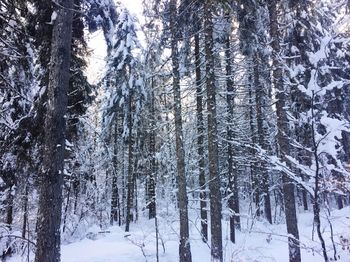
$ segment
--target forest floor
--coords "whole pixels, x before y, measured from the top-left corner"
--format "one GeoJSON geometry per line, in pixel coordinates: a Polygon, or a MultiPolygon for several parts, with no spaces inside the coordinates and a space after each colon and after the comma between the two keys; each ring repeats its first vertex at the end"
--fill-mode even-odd
{"type": "MultiPolygon", "coordinates": [[[[102,232],[97,226],[90,229],[85,238],[76,242],[62,245],[62,262],[135,262],[156,261],[156,253],[155,248],[156,242],[154,226],[154,220],[141,219],[136,223],[131,225],[131,233],[125,233],[123,229],[117,226],[112,227],[102,232]]],[[[288,252],[285,223],[270,225],[264,221],[242,218],[242,230],[237,233],[237,244],[232,245],[229,239],[228,221],[223,220],[224,253],[224,261],[246,262],[250,261],[263,262],[279,262],[288,261],[288,252]]],[[[159,261],[170,262],[178,261],[178,238],[179,226],[175,214],[168,214],[167,221],[159,217],[159,261]]],[[[337,261],[344,262],[350,262],[350,207],[334,211],[329,218],[332,223],[334,240],[337,251],[337,261]]],[[[299,213],[298,220],[302,251],[302,261],[309,262],[318,262],[323,261],[322,253],[316,232],[312,241],[313,223],[313,213],[299,213]]],[[[210,251],[209,246],[201,241],[199,230],[199,220],[197,214],[191,210],[190,214],[191,219],[191,249],[194,262],[201,262],[210,261],[210,251]]],[[[334,253],[331,240],[329,224],[323,213],[322,228],[329,256],[334,259],[334,253]]],[[[10,262],[28,261],[24,258],[13,257],[10,262]]]]}

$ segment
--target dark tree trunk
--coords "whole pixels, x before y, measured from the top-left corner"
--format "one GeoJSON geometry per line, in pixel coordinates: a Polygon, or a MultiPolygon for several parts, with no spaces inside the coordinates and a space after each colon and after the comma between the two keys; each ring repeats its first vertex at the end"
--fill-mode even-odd
{"type": "Polygon", "coordinates": [[[218,138],[217,123],[216,100],[215,70],[214,53],[213,25],[212,16],[214,1],[209,0],[205,1],[204,12],[205,43],[206,65],[206,78],[207,98],[208,120],[208,149],[209,171],[209,189],[211,228],[211,253],[212,261],[223,261],[222,234],[221,213],[222,209],[220,185],[220,179],[218,169],[218,138]]]}
{"type": "MultiPolygon", "coordinates": [[[[201,230],[202,240],[207,243],[208,237],[208,231],[207,210],[207,205],[206,200],[207,198],[205,182],[206,184],[205,171],[205,165],[204,142],[204,131],[203,104],[203,94],[201,74],[201,66],[200,43],[200,38],[199,34],[195,34],[195,46],[196,80],[196,101],[197,123],[197,142],[198,162],[199,176],[200,198],[200,206],[201,226],[201,230]]],[[[198,30],[200,27],[198,25],[198,30]]]]}
{"type": "Polygon", "coordinates": [[[151,164],[148,185],[148,200],[149,202],[147,208],[148,206],[149,212],[149,219],[155,218],[156,214],[156,166],[155,153],[156,155],[155,148],[155,132],[156,131],[152,130],[150,136],[150,144],[151,164]]]}
{"type": "MultiPolygon", "coordinates": [[[[119,195],[117,181],[117,175],[115,174],[112,174],[112,192],[111,203],[111,207],[110,224],[112,225],[119,220],[119,195]]],[[[116,171],[112,172],[114,173],[116,171]]]]}
{"type": "MultiPolygon", "coordinates": [[[[264,102],[267,98],[268,90],[265,90],[260,79],[260,60],[256,54],[254,64],[254,74],[255,96],[255,105],[256,111],[258,144],[262,149],[267,151],[268,149],[266,138],[267,134],[265,126],[264,128],[265,115],[263,111],[266,106],[264,102]]],[[[263,159],[257,159],[257,170],[259,170],[260,176],[259,174],[258,188],[262,193],[264,201],[264,214],[269,223],[272,224],[271,203],[270,199],[269,186],[269,175],[266,163],[263,159]]]]}
{"type": "Polygon", "coordinates": [[[228,167],[229,191],[228,206],[231,212],[235,213],[230,215],[230,239],[234,244],[236,240],[235,233],[235,228],[240,228],[239,204],[238,183],[237,175],[238,176],[237,168],[235,171],[234,153],[234,149],[233,142],[235,138],[234,135],[233,125],[234,121],[234,102],[235,92],[233,79],[232,64],[231,40],[229,35],[226,40],[226,49],[225,53],[226,59],[226,69],[227,79],[226,83],[227,87],[227,94],[226,98],[227,102],[228,124],[227,130],[228,150],[227,152],[228,156],[228,167]]]}
{"type": "Polygon", "coordinates": [[[125,219],[126,219],[125,231],[129,233],[130,227],[130,222],[133,221],[133,214],[132,210],[133,208],[134,188],[134,184],[133,159],[133,151],[132,123],[132,97],[131,90],[129,91],[130,93],[128,99],[128,121],[127,119],[128,125],[128,157],[127,184],[127,196],[126,211],[126,215],[125,219]]]}
{"type": "Polygon", "coordinates": [[[13,212],[14,196],[13,192],[14,188],[14,185],[12,185],[8,190],[6,200],[6,224],[10,227],[10,231],[13,221],[13,212]]]}
{"type": "Polygon", "coordinates": [[[73,0],[58,0],[56,7],[57,17],[53,26],[53,32],[51,54],[48,91],[48,95],[47,110],[45,124],[44,151],[40,187],[39,206],[37,224],[37,247],[35,257],[36,262],[60,262],[60,229],[62,209],[62,194],[65,144],[65,137],[66,123],[65,118],[67,107],[67,92],[69,84],[70,53],[71,49],[73,4],[73,0]]]}
{"type": "MultiPolygon", "coordinates": [[[[307,191],[306,189],[302,187],[301,189],[302,193],[302,197],[303,205],[304,210],[307,211],[308,209],[308,202],[307,191]]],[[[305,179],[303,175],[302,176],[302,181],[305,181],[305,179]]]]}
{"type": "MultiPolygon", "coordinates": [[[[14,194],[13,189],[14,191],[14,182],[13,184],[11,179],[11,183],[6,194],[6,198],[5,202],[6,208],[6,218],[5,223],[9,233],[10,232],[12,231],[13,217],[14,194]]],[[[6,244],[7,246],[5,249],[5,250],[1,256],[2,259],[4,259],[10,256],[13,252],[13,250],[11,246],[11,243],[10,238],[9,240],[6,244]]]]}
{"type": "MultiPolygon", "coordinates": [[[[255,213],[256,216],[260,216],[260,178],[261,178],[259,174],[260,170],[257,167],[257,158],[256,149],[253,147],[251,147],[250,152],[251,161],[250,165],[250,169],[252,185],[252,195],[254,203],[256,208],[255,213]]],[[[254,109],[254,103],[253,90],[252,84],[249,84],[248,88],[249,108],[249,120],[251,137],[251,141],[252,145],[256,145],[257,143],[255,119],[256,120],[254,109]]],[[[249,82],[252,83],[252,75],[250,75],[249,78],[249,82]]]]}
{"type": "Polygon", "coordinates": [[[170,0],[170,16],[171,38],[172,36],[171,42],[173,73],[174,106],[175,128],[176,148],[177,168],[178,178],[177,176],[178,188],[178,201],[180,216],[180,234],[179,257],[180,262],[191,262],[192,260],[189,237],[188,208],[188,202],[186,188],[185,158],[185,154],[183,144],[182,115],[180,83],[179,64],[178,45],[177,41],[178,36],[177,23],[177,0],[170,0]]]}
{"type": "Polygon", "coordinates": [[[149,219],[152,219],[156,217],[156,145],[155,136],[156,138],[155,131],[155,126],[156,120],[154,102],[155,99],[154,94],[154,80],[152,77],[151,82],[152,89],[151,100],[151,120],[150,141],[150,171],[148,183],[148,199],[149,219]]]}
{"type": "Polygon", "coordinates": [[[67,195],[66,205],[64,209],[63,219],[63,223],[62,232],[64,233],[66,229],[66,224],[68,213],[70,203],[70,199],[72,183],[70,180],[69,185],[67,195]]]}
{"type": "Polygon", "coordinates": [[[138,199],[137,182],[137,177],[138,159],[136,158],[134,162],[134,172],[133,176],[134,194],[133,198],[134,202],[133,203],[134,219],[135,223],[138,219],[138,199]]]}
{"type": "Polygon", "coordinates": [[[337,205],[339,210],[343,208],[344,207],[343,200],[342,196],[340,195],[336,195],[336,199],[337,205]]]}
{"type": "Polygon", "coordinates": [[[25,190],[23,198],[23,217],[22,234],[22,238],[25,238],[27,230],[28,222],[28,201],[29,203],[28,194],[28,190],[29,184],[28,186],[28,181],[27,181],[25,186],[25,190]]]}
{"type": "Polygon", "coordinates": [[[122,165],[121,169],[122,171],[122,186],[121,191],[122,189],[121,205],[121,209],[122,213],[121,215],[123,222],[124,224],[126,220],[126,211],[127,193],[127,176],[126,178],[127,172],[125,167],[126,165],[125,153],[126,147],[125,143],[122,143],[122,165]]]}
{"type": "Polygon", "coordinates": [[[119,137],[118,128],[118,116],[116,116],[114,130],[113,148],[112,169],[112,177],[111,208],[110,223],[112,226],[115,222],[119,221],[120,226],[120,220],[119,220],[120,216],[119,196],[118,179],[117,175],[118,165],[118,158],[117,160],[118,152],[118,135],[119,137]]]}
{"type": "MultiPolygon", "coordinates": [[[[283,81],[282,63],[279,59],[280,50],[281,50],[279,42],[281,40],[278,26],[277,15],[277,7],[275,3],[271,3],[269,6],[270,24],[270,34],[273,40],[272,42],[273,54],[273,81],[276,92],[276,96],[277,100],[276,104],[277,122],[278,131],[277,140],[280,158],[283,162],[288,163],[287,156],[290,155],[289,140],[288,134],[289,134],[288,118],[286,110],[286,101],[287,99],[283,81]]],[[[289,248],[289,258],[290,262],[300,262],[301,258],[298,227],[297,222],[295,199],[295,187],[293,182],[286,173],[282,173],[284,204],[287,228],[287,233],[291,236],[288,238],[289,248]]]]}

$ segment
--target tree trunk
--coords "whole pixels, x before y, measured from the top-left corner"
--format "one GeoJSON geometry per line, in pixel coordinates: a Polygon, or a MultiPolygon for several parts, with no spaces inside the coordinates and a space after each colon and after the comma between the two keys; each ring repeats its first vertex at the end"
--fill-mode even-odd
{"type": "MultiPolygon", "coordinates": [[[[255,95],[255,99],[257,126],[258,145],[267,152],[268,148],[266,140],[267,133],[264,124],[266,117],[263,111],[267,104],[263,102],[266,97],[268,92],[264,88],[261,80],[260,82],[260,63],[258,54],[255,55],[254,70],[254,77],[255,95]]],[[[261,159],[257,159],[257,169],[260,173],[259,176],[258,187],[260,188],[259,191],[263,193],[264,205],[264,214],[269,223],[272,224],[271,203],[270,199],[269,186],[269,174],[267,168],[266,162],[261,159]]]]}
{"type": "Polygon", "coordinates": [[[191,262],[192,260],[190,247],[189,234],[188,211],[188,202],[186,188],[185,158],[185,154],[183,144],[182,115],[180,83],[178,48],[177,37],[178,39],[177,24],[177,0],[170,0],[170,16],[171,38],[172,36],[171,42],[173,74],[174,107],[175,127],[176,148],[177,166],[177,171],[178,175],[177,179],[178,185],[178,201],[180,216],[180,234],[179,257],[180,262],[191,262]]]}
{"type": "MultiPolygon", "coordinates": [[[[250,167],[252,186],[252,195],[255,206],[256,207],[254,215],[259,216],[260,216],[260,176],[259,171],[260,171],[257,166],[257,158],[256,149],[253,147],[250,148],[251,160],[250,167]]],[[[252,73],[249,77],[248,91],[249,105],[249,119],[251,138],[251,142],[253,146],[257,145],[257,138],[256,136],[257,134],[255,122],[256,119],[253,104],[254,106],[253,89],[252,73]]],[[[253,66],[253,64],[251,61],[251,66],[253,66]]]]}
{"type": "Polygon", "coordinates": [[[204,19],[205,37],[206,70],[207,105],[208,113],[208,149],[209,171],[209,178],[210,180],[209,187],[211,229],[211,251],[212,261],[223,261],[222,238],[221,210],[222,210],[220,183],[220,179],[218,169],[218,137],[217,124],[216,101],[216,95],[215,74],[214,51],[213,26],[212,15],[214,2],[210,0],[206,0],[204,8],[205,15],[204,19]]]}
{"type": "MultiPolygon", "coordinates": [[[[6,222],[5,222],[9,233],[11,233],[12,229],[13,220],[14,194],[14,183],[11,183],[8,188],[6,194],[6,198],[5,202],[6,208],[6,222]]],[[[4,259],[10,256],[13,252],[13,250],[11,246],[11,240],[9,239],[6,244],[5,250],[1,256],[2,259],[4,259]]]]}
{"type": "Polygon", "coordinates": [[[344,198],[340,195],[336,194],[336,199],[337,205],[339,210],[343,208],[344,207],[343,200],[342,198],[344,198]]]}
{"type": "Polygon", "coordinates": [[[316,227],[317,232],[319,239],[320,240],[323,253],[324,261],[327,262],[329,261],[327,253],[324,239],[322,235],[321,227],[320,212],[320,202],[319,204],[320,198],[319,196],[320,192],[319,184],[320,182],[320,167],[318,149],[318,144],[316,140],[315,122],[315,118],[314,109],[315,108],[314,103],[315,98],[314,91],[312,91],[313,95],[312,96],[312,103],[311,114],[312,120],[311,126],[312,144],[316,170],[315,168],[315,182],[314,195],[313,202],[314,220],[314,224],[316,227]]]}
{"type": "Polygon", "coordinates": [[[195,34],[195,56],[196,72],[195,70],[196,78],[196,101],[197,123],[197,150],[199,159],[198,160],[199,177],[200,197],[200,206],[201,228],[201,233],[203,242],[207,242],[208,238],[208,234],[207,207],[206,200],[207,198],[205,182],[205,169],[204,138],[204,131],[203,104],[203,90],[201,84],[201,66],[200,43],[200,38],[199,34],[195,34]]]}
{"type": "Polygon", "coordinates": [[[112,183],[111,208],[110,223],[112,226],[115,222],[119,221],[119,226],[120,224],[119,218],[120,216],[119,198],[118,179],[117,175],[118,165],[117,159],[118,151],[118,134],[119,136],[118,129],[118,116],[116,116],[114,130],[113,148],[112,169],[112,183]]]}
{"type": "Polygon", "coordinates": [[[227,94],[226,98],[227,102],[227,111],[228,115],[227,120],[228,124],[227,131],[228,149],[227,153],[228,155],[228,167],[229,191],[228,206],[231,212],[235,213],[230,215],[230,240],[235,244],[235,228],[240,228],[239,203],[238,184],[238,180],[237,178],[238,174],[237,170],[234,170],[235,166],[234,158],[234,147],[232,144],[235,138],[234,135],[234,131],[232,126],[234,121],[234,101],[235,93],[234,87],[232,67],[232,63],[231,40],[229,35],[226,40],[226,49],[225,53],[226,59],[226,71],[227,79],[226,83],[227,87],[227,94]]]}
{"type": "MultiPolygon", "coordinates": [[[[117,178],[116,174],[113,174],[112,175],[112,191],[111,204],[111,208],[110,223],[113,227],[114,222],[117,222],[119,219],[119,212],[118,201],[119,195],[118,191],[117,178]]],[[[112,172],[114,173],[116,171],[112,172]]]]}
{"type": "Polygon", "coordinates": [[[150,143],[150,171],[148,185],[148,206],[147,206],[149,210],[149,219],[152,219],[156,217],[156,159],[155,130],[155,122],[156,120],[154,104],[155,97],[154,96],[154,80],[152,77],[151,82],[152,87],[151,102],[151,118],[150,143]]]}
{"type": "Polygon", "coordinates": [[[23,198],[23,220],[22,231],[22,235],[21,233],[22,238],[25,238],[27,230],[27,225],[29,221],[28,220],[28,204],[29,200],[28,193],[28,187],[29,187],[28,183],[28,179],[27,179],[25,187],[25,190],[23,198]]]}
{"type": "Polygon", "coordinates": [[[68,215],[69,207],[70,203],[70,199],[72,183],[73,182],[69,181],[69,185],[67,195],[66,205],[64,209],[63,218],[63,223],[62,232],[64,233],[66,229],[66,223],[68,215]]]}
{"type": "MultiPolygon", "coordinates": [[[[284,87],[283,78],[282,63],[279,59],[281,49],[279,44],[280,38],[277,17],[277,12],[276,3],[272,3],[269,5],[270,25],[270,34],[273,40],[272,43],[272,47],[274,52],[273,59],[273,81],[276,92],[276,96],[277,100],[276,104],[277,122],[278,131],[277,140],[280,159],[287,164],[287,156],[290,155],[289,140],[288,134],[289,134],[288,118],[286,110],[286,91],[284,87]]],[[[289,249],[289,262],[300,262],[301,258],[298,227],[297,222],[295,199],[295,187],[293,182],[286,173],[282,173],[283,190],[285,211],[287,228],[287,233],[291,236],[288,237],[289,249]]]]}
{"type": "Polygon", "coordinates": [[[128,163],[127,176],[128,174],[127,181],[127,193],[126,214],[126,224],[125,231],[129,233],[130,227],[130,222],[133,221],[133,215],[132,208],[133,210],[134,187],[134,183],[133,162],[133,154],[132,149],[133,151],[132,130],[132,97],[131,90],[129,91],[130,93],[128,99],[128,114],[127,118],[128,126],[128,163]]]}
{"type": "Polygon", "coordinates": [[[57,17],[54,22],[51,53],[48,92],[47,110],[45,124],[44,150],[42,171],[40,185],[39,206],[37,224],[37,247],[35,257],[36,262],[60,262],[60,229],[62,209],[62,193],[64,161],[66,123],[65,118],[67,107],[67,93],[70,75],[69,73],[71,54],[73,0],[58,0],[56,7],[57,17]]]}

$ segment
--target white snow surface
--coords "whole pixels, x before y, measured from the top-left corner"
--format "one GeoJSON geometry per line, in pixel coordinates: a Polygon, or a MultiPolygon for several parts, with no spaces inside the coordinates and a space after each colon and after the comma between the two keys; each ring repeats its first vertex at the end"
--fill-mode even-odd
{"type": "MultiPolygon", "coordinates": [[[[127,233],[117,225],[103,231],[97,226],[91,228],[85,238],[77,242],[62,245],[62,262],[133,262],[156,261],[155,254],[155,239],[154,220],[141,219],[138,223],[131,223],[131,232],[127,233]]],[[[252,220],[242,214],[242,231],[237,233],[237,244],[232,244],[229,240],[228,220],[223,219],[224,257],[225,262],[233,261],[238,262],[288,262],[288,253],[286,227],[283,222],[271,226],[266,221],[259,219],[252,224],[252,220]]],[[[159,261],[172,262],[178,261],[178,243],[179,225],[175,213],[166,219],[159,218],[160,239],[159,246],[159,261]],[[166,251],[163,252],[162,242],[166,251]]],[[[302,251],[302,261],[309,262],[318,262],[323,261],[320,245],[316,233],[312,241],[312,228],[313,220],[312,213],[299,213],[298,220],[302,251]]],[[[350,239],[350,207],[339,210],[333,211],[330,217],[333,226],[335,243],[337,248],[337,262],[350,262],[350,251],[342,244],[342,239],[350,239]]],[[[194,262],[201,262],[210,261],[210,252],[209,245],[203,243],[198,231],[200,222],[197,215],[193,209],[190,213],[191,220],[190,229],[192,258],[194,262]]],[[[333,251],[330,236],[330,229],[326,219],[326,213],[321,211],[322,221],[322,230],[329,256],[333,259],[333,251]]],[[[26,258],[14,257],[8,262],[18,262],[27,261],[26,258]]]]}

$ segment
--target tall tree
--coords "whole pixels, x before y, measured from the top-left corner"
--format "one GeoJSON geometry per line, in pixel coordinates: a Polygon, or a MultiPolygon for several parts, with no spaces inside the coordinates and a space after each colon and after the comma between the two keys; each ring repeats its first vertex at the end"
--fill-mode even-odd
{"type": "Polygon", "coordinates": [[[238,172],[234,157],[236,155],[235,148],[233,144],[235,138],[233,125],[234,121],[234,107],[235,89],[234,84],[233,59],[231,32],[232,28],[231,23],[231,12],[226,14],[228,20],[229,28],[225,41],[225,51],[226,73],[227,77],[226,84],[226,89],[227,93],[226,97],[227,105],[227,123],[228,121],[227,132],[228,147],[227,151],[228,173],[228,186],[229,190],[228,205],[231,214],[230,217],[230,240],[235,244],[236,238],[235,233],[235,229],[240,227],[239,204],[238,179],[238,172]]]}
{"type": "MultiPolygon", "coordinates": [[[[36,82],[34,78],[34,66],[33,45],[32,41],[26,32],[25,19],[28,13],[24,1],[2,1],[0,4],[0,58],[1,62],[0,69],[0,176],[0,211],[3,215],[0,219],[1,222],[5,223],[8,232],[12,232],[15,215],[15,205],[17,201],[22,199],[16,197],[22,193],[22,189],[32,169],[31,165],[33,158],[31,153],[33,148],[30,145],[30,141],[24,139],[30,133],[18,127],[23,119],[27,118],[31,110],[35,93],[36,82]]],[[[4,246],[4,250],[0,250],[0,256],[3,260],[12,253],[11,242],[5,237],[4,242],[8,241],[4,246]]]]}
{"type": "Polygon", "coordinates": [[[67,93],[70,75],[69,71],[71,56],[71,50],[73,7],[73,0],[59,0],[55,6],[55,10],[52,41],[49,75],[47,110],[45,122],[45,145],[41,178],[37,230],[37,247],[35,257],[35,261],[39,262],[44,261],[53,262],[60,261],[60,232],[62,201],[62,190],[64,167],[65,134],[66,128],[65,116],[67,108],[67,93]]]}
{"type": "MultiPolygon", "coordinates": [[[[197,137],[198,154],[199,158],[198,163],[199,175],[200,197],[200,205],[201,227],[201,232],[203,241],[207,242],[208,238],[208,234],[207,207],[207,200],[205,170],[205,157],[204,146],[205,132],[203,112],[203,97],[204,91],[202,87],[203,83],[202,84],[201,61],[203,60],[201,55],[200,48],[200,34],[199,32],[201,27],[197,25],[197,32],[195,35],[195,61],[196,67],[195,71],[196,79],[196,102],[197,122],[197,126],[198,138],[197,137]]],[[[197,23],[200,24],[198,21],[197,19],[197,23]]]]}
{"type": "MultiPolygon", "coordinates": [[[[239,10],[240,34],[240,41],[241,49],[247,60],[249,79],[249,91],[250,102],[249,106],[251,111],[250,116],[252,131],[252,140],[253,144],[266,152],[269,152],[267,116],[271,92],[271,88],[269,70],[265,69],[269,59],[268,55],[267,36],[267,31],[263,25],[268,23],[268,15],[266,11],[265,1],[260,1],[250,0],[248,1],[243,1],[239,10]]],[[[266,161],[258,154],[257,149],[253,148],[252,151],[254,162],[252,169],[254,173],[253,175],[254,189],[253,187],[254,196],[257,207],[257,215],[263,212],[269,223],[272,223],[271,206],[269,187],[269,182],[270,178],[266,161]],[[264,199],[264,212],[260,211],[260,198],[264,199]]]]}
{"type": "Polygon", "coordinates": [[[178,49],[178,39],[179,33],[177,29],[178,20],[177,19],[177,0],[170,0],[170,23],[169,23],[171,34],[171,52],[173,81],[174,103],[175,129],[176,149],[177,167],[178,197],[178,201],[180,216],[180,233],[179,256],[179,261],[189,262],[192,261],[189,236],[188,206],[186,175],[185,162],[185,156],[183,140],[182,117],[181,95],[180,86],[179,56],[178,49]]]}
{"type": "Polygon", "coordinates": [[[210,211],[211,244],[211,251],[212,261],[223,261],[222,234],[221,214],[222,208],[220,185],[220,181],[218,161],[218,135],[217,122],[216,99],[216,83],[214,50],[213,27],[213,23],[214,1],[210,0],[205,1],[204,10],[205,57],[206,61],[206,81],[207,99],[208,121],[208,149],[209,171],[209,189],[210,211]]]}
{"type": "MultiPolygon", "coordinates": [[[[120,157],[123,168],[119,167],[115,172],[120,171],[123,175],[122,179],[126,186],[122,186],[122,200],[126,200],[125,208],[122,201],[123,209],[125,209],[125,228],[128,232],[130,228],[130,222],[133,221],[134,213],[136,212],[134,204],[135,172],[135,167],[137,164],[134,151],[137,139],[137,126],[140,121],[141,115],[141,109],[145,96],[143,85],[139,72],[139,62],[138,58],[135,54],[135,50],[139,47],[136,31],[136,20],[124,6],[118,11],[119,15],[114,28],[109,30],[113,31],[107,51],[109,56],[106,73],[104,77],[104,83],[106,90],[104,101],[106,105],[104,112],[104,124],[107,136],[114,131],[114,138],[120,141],[124,145],[120,145],[121,152],[120,157]],[[112,129],[113,126],[117,126],[117,128],[112,129]]],[[[111,194],[116,193],[116,182],[111,194]]],[[[113,147],[118,146],[114,143],[113,147]]],[[[118,153],[115,147],[115,153],[118,153]]]]}
{"type": "MultiPolygon", "coordinates": [[[[288,104],[286,93],[287,89],[285,84],[283,81],[283,66],[280,55],[281,49],[280,42],[282,39],[279,31],[278,20],[278,8],[280,3],[269,3],[270,29],[270,34],[272,38],[273,58],[273,85],[277,92],[276,97],[277,98],[276,107],[277,121],[278,131],[277,135],[278,151],[279,156],[284,163],[288,163],[288,156],[291,154],[289,136],[289,121],[286,109],[288,104]]],[[[297,222],[295,196],[295,186],[292,179],[284,172],[282,172],[283,191],[285,214],[288,234],[289,258],[290,262],[301,262],[301,257],[298,225],[297,222]]]]}

